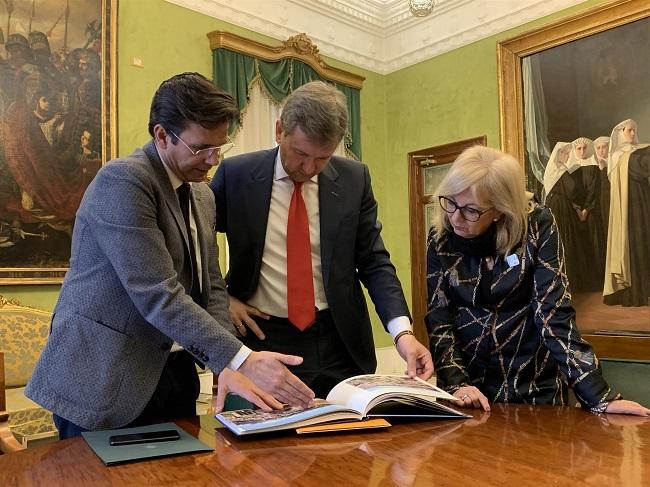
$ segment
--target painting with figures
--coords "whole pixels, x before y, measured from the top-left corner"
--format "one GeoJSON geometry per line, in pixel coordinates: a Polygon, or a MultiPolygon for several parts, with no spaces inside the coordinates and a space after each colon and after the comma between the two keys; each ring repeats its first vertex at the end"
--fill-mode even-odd
{"type": "Polygon", "coordinates": [[[564,246],[566,270],[581,329],[602,331],[615,330],[644,333],[650,332],[650,314],[648,306],[650,297],[650,220],[650,106],[647,102],[650,57],[639,54],[650,48],[650,18],[646,18],[527,56],[522,61],[524,101],[526,173],[528,186],[554,214],[564,246]]]}
{"type": "Polygon", "coordinates": [[[10,283],[48,278],[60,279],[70,259],[70,243],[75,214],[86,188],[106,158],[107,146],[105,93],[108,44],[107,26],[110,15],[111,0],[5,0],[0,6],[0,167],[0,282],[10,283]]]}

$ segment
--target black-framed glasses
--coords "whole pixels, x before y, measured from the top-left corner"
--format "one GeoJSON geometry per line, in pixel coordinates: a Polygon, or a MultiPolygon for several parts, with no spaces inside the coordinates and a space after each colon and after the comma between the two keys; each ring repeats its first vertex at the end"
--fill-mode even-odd
{"type": "Polygon", "coordinates": [[[223,157],[226,153],[234,147],[234,143],[228,142],[220,146],[209,147],[197,150],[192,149],[189,145],[173,132],[170,129],[169,132],[177,138],[192,154],[194,156],[204,155],[206,159],[211,158],[216,151],[216,157],[220,158],[223,157]]]}
{"type": "Polygon", "coordinates": [[[460,206],[454,201],[448,198],[443,196],[439,196],[439,200],[441,208],[450,215],[459,210],[461,215],[463,219],[470,222],[474,222],[478,221],[483,214],[487,212],[492,208],[481,210],[467,206],[460,206]]]}

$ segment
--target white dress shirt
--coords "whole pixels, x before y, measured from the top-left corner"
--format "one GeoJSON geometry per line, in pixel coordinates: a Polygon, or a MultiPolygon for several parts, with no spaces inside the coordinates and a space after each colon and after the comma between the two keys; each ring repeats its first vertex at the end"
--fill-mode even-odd
{"type": "MultiPolygon", "coordinates": [[[[276,159],[264,248],[258,286],[252,297],[248,300],[249,304],[270,315],[288,318],[287,290],[287,267],[286,238],[289,207],[295,185],[283,168],[279,151],[276,159]]],[[[308,214],[315,307],[320,311],[328,308],[323,284],[320,248],[320,219],[318,197],[318,175],[302,184],[302,194],[308,214]]]]}
{"type": "MultiPolygon", "coordinates": [[[[264,251],[262,257],[258,287],[247,303],[265,313],[270,315],[284,318],[288,317],[287,287],[286,235],[289,207],[294,188],[293,182],[283,167],[279,149],[275,163],[270,205],[266,231],[264,251]]],[[[320,243],[320,222],[318,176],[315,176],[302,185],[302,194],[308,215],[315,305],[319,311],[328,308],[323,282],[320,243]]],[[[393,318],[386,326],[393,338],[401,331],[413,329],[407,316],[393,318]]]]}

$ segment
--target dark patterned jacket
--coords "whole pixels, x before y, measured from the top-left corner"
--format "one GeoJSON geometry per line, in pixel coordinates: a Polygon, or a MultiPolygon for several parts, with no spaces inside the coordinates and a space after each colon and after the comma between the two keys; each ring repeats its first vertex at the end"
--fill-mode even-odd
{"type": "Polygon", "coordinates": [[[565,271],[563,249],[553,216],[546,207],[537,207],[529,213],[527,233],[523,242],[512,252],[517,258],[510,258],[512,267],[502,255],[496,256],[491,276],[482,270],[482,258],[463,254],[453,249],[447,234],[437,235],[432,229],[428,238],[428,311],[425,319],[429,333],[431,349],[440,386],[452,392],[462,385],[472,385],[480,389],[491,402],[506,402],[563,405],[568,404],[567,382],[584,408],[592,407],[604,401],[613,400],[616,396],[602,377],[597,360],[590,345],[582,339],[576,324],[565,271]],[[487,287],[481,285],[481,274],[492,281],[487,287]]]}

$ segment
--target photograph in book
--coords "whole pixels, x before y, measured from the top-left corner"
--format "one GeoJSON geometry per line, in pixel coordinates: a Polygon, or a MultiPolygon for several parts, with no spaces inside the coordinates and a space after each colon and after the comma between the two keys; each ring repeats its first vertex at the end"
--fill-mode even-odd
{"type": "Polygon", "coordinates": [[[312,412],[316,414],[320,411],[325,411],[329,405],[325,400],[320,399],[316,399],[313,406],[304,408],[286,405],[282,410],[275,410],[267,412],[260,409],[247,409],[225,412],[220,415],[236,425],[249,424],[257,424],[273,420],[281,420],[284,418],[291,418],[304,413],[310,414],[312,412]]]}
{"type": "Polygon", "coordinates": [[[416,389],[431,390],[431,384],[423,381],[418,381],[412,378],[399,376],[375,375],[366,375],[356,378],[352,378],[345,381],[347,384],[366,390],[371,390],[374,388],[385,386],[402,386],[416,389]]]}
{"type": "Polygon", "coordinates": [[[341,382],[334,387],[325,400],[317,398],[312,406],[306,408],[287,406],[281,410],[267,412],[259,410],[247,409],[224,412],[216,415],[216,419],[233,432],[238,435],[276,431],[286,429],[293,429],[317,424],[346,421],[362,421],[372,417],[404,417],[429,419],[434,418],[449,419],[470,417],[444,404],[437,402],[438,399],[453,400],[453,396],[421,379],[404,376],[372,375],[364,375],[350,378],[341,382]]]}

